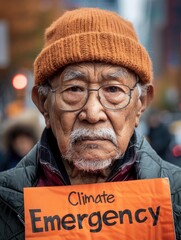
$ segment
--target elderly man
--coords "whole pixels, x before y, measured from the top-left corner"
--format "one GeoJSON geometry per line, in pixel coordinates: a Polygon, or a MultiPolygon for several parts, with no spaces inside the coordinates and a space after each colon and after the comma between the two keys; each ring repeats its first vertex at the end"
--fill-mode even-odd
{"type": "Polygon", "coordinates": [[[138,135],[135,130],[139,123],[142,114],[152,99],[153,94],[152,71],[151,62],[148,54],[138,40],[131,23],[123,19],[115,13],[99,9],[79,9],[67,12],[51,25],[46,31],[46,41],[43,49],[34,63],[35,85],[32,91],[32,99],[45,118],[46,127],[39,142],[25,158],[14,169],[2,173],[0,179],[0,207],[1,211],[0,224],[0,239],[24,239],[24,215],[23,188],[34,186],[56,186],[130,180],[168,177],[170,182],[177,239],[181,239],[181,208],[180,204],[181,192],[181,173],[180,169],[162,160],[149,145],[144,138],[138,135]]]}

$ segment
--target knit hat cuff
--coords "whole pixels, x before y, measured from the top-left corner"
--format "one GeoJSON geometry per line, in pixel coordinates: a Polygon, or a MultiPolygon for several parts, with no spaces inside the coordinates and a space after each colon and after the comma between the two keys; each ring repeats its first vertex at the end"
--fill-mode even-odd
{"type": "Polygon", "coordinates": [[[141,83],[148,83],[152,81],[152,65],[149,57],[144,47],[142,47],[139,43],[132,39],[119,34],[107,33],[90,32],[88,33],[74,34],[56,41],[52,44],[43,49],[35,61],[34,66],[35,84],[38,85],[42,84],[48,80],[54,73],[62,67],[72,63],[75,63],[89,61],[96,61],[114,64],[125,67],[135,72],[139,76],[141,83]]]}

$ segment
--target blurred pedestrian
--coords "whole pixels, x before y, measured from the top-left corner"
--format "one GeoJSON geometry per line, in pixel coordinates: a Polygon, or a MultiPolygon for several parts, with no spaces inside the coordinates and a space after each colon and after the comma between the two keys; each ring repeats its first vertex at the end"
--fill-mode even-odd
{"type": "Polygon", "coordinates": [[[168,127],[161,121],[160,112],[154,109],[154,111],[152,108],[152,111],[150,111],[147,122],[148,126],[147,135],[149,142],[153,148],[158,154],[160,157],[166,160],[169,160],[170,155],[169,152],[170,151],[169,147],[173,139],[173,135],[170,132],[168,127]]]}
{"type": "Polygon", "coordinates": [[[20,160],[31,150],[37,141],[38,139],[35,133],[35,129],[31,126],[20,124],[15,124],[8,129],[7,128],[4,134],[5,150],[3,157],[4,158],[2,162],[1,163],[1,171],[9,169],[15,167],[20,160]]]}

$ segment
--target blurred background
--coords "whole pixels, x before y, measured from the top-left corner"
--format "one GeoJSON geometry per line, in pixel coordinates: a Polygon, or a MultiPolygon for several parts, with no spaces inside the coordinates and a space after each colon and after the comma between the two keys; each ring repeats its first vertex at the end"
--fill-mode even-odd
{"type": "MultiPolygon", "coordinates": [[[[6,153],[16,152],[15,164],[33,145],[40,135],[44,127],[44,120],[34,105],[31,100],[31,89],[33,85],[33,62],[37,55],[41,50],[44,43],[44,30],[54,20],[65,11],[81,7],[97,7],[114,11],[121,15],[132,22],[136,30],[140,40],[149,53],[153,62],[155,90],[155,98],[150,108],[143,116],[142,121],[138,130],[146,136],[148,140],[162,158],[181,166],[181,43],[181,0],[70,0],[12,0],[14,1],[1,0],[0,3],[0,170],[12,167],[7,165],[7,157],[12,158],[6,153]],[[26,142],[25,137],[29,138],[25,147],[26,151],[15,151],[18,147],[17,142],[26,142]],[[17,138],[18,130],[22,138],[17,138]]],[[[19,144],[21,149],[23,144],[19,144]]]]}

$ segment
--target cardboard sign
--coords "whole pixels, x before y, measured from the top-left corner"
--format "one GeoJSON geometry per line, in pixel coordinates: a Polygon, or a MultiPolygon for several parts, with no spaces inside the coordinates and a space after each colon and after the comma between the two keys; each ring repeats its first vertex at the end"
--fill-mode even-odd
{"type": "Polygon", "coordinates": [[[142,180],[122,182],[104,183],[80,185],[53,187],[24,188],[25,216],[25,235],[27,240],[88,240],[115,240],[119,239],[124,240],[161,240],[175,240],[169,184],[167,179],[154,179],[150,180],[142,180]]]}

